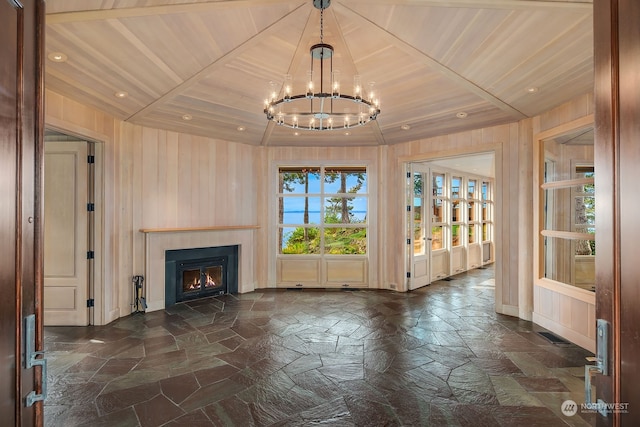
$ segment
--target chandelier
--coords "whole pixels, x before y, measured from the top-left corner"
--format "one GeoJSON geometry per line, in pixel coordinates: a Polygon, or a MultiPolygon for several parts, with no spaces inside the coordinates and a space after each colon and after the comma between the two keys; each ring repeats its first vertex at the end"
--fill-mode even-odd
{"type": "Polygon", "coordinates": [[[295,129],[318,131],[353,128],[364,125],[377,118],[380,112],[379,103],[373,91],[373,83],[369,83],[369,89],[365,94],[359,74],[354,76],[353,95],[342,93],[340,89],[340,72],[333,69],[333,61],[334,47],[324,42],[323,20],[324,10],[330,6],[330,0],[313,0],[314,7],[320,10],[320,43],[312,45],[310,49],[311,63],[306,91],[301,94],[292,94],[292,75],[286,75],[282,89],[283,97],[277,100],[277,92],[273,87],[269,97],[265,102],[264,112],[268,119],[279,125],[295,129]],[[314,73],[314,63],[316,68],[314,73]]]}

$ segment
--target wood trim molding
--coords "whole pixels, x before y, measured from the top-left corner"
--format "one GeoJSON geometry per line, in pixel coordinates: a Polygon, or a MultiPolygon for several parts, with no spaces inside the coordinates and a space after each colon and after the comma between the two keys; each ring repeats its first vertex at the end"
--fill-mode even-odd
{"type": "Polygon", "coordinates": [[[589,114],[578,119],[568,122],[562,124],[558,126],[542,131],[534,136],[534,141],[538,142],[552,137],[556,138],[568,133],[573,132],[581,128],[591,126],[592,128],[595,124],[595,118],[594,114],[589,114]]]}
{"type": "Polygon", "coordinates": [[[541,184],[540,187],[542,190],[553,189],[569,188],[582,185],[594,184],[594,178],[581,178],[577,179],[565,180],[560,181],[548,182],[541,184]]]}
{"type": "Polygon", "coordinates": [[[540,235],[547,237],[552,237],[565,239],[572,240],[595,240],[595,234],[573,232],[552,230],[541,230],[540,235]]]}
{"type": "Polygon", "coordinates": [[[257,225],[241,225],[239,226],[224,226],[202,227],[169,228],[150,228],[140,229],[139,231],[143,233],[168,233],[191,232],[195,232],[200,231],[204,232],[215,231],[220,231],[254,229],[258,229],[261,227],[257,225]]]}

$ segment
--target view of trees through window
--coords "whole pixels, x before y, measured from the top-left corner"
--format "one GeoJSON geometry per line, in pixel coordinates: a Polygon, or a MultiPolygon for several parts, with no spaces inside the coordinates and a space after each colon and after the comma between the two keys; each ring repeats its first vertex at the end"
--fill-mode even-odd
{"type": "MultiPolygon", "coordinates": [[[[595,186],[593,182],[588,184],[580,185],[575,188],[575,231],[580,232],[585,232],[591,234],[595,234],[595,186]]],[[[595,240],[577,240],[576,244],[575,255],[595,255],[595,240]]],[[[593,166],[578,166],[576,169],[576,178],[594,178],[593,166]]]]}
{"type": "Polygon", "coordinates": [[[281,254],[346,255],[350,254],[363,255],[367,253],[367,216],[368,204],[366,167],[283,167],[279,168],[278,199],[278,246],[281,254]]]}

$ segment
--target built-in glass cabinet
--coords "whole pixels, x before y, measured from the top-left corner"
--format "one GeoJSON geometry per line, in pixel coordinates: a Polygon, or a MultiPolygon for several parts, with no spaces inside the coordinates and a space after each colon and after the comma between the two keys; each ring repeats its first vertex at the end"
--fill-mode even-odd
{"type": "Polygon", "coordinates": [[[594,160],[594,147],[592,115],[541,133],[535,137],[534,163],[536,167],[534,177],[534,266],[533,321],[567,339],[592,351],[595,347],[595,258],[597,254],[597,246],[595,224],[595,204],[596,194],[594,160]]]}

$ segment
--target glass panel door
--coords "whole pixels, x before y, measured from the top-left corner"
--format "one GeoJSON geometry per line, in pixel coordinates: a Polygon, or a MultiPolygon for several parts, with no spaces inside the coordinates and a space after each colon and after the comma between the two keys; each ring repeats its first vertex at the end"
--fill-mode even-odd
{"type": "Polygon", "coordinates": [[[431,247],[427,244],[431,238],[429,235],[429,214],[430,208],[427,195],[430,190],[429,185],[429,176],[428,169],[415,163],[408,168],[407,212],[409,253],[409,289],[415,289],[430,283],[430,257],[431,247]]]}

